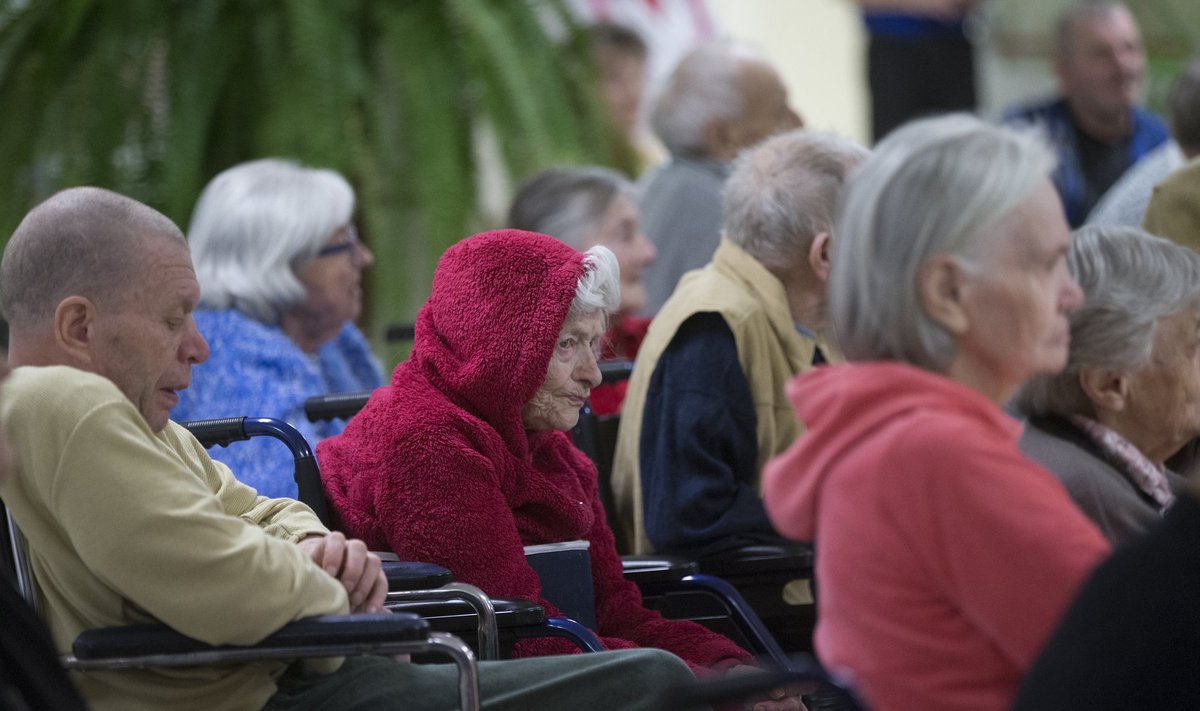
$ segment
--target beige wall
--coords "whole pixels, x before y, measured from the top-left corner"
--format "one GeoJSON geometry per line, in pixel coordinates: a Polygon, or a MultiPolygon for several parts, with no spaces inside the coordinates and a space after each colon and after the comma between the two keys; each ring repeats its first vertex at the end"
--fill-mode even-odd
{"type": "Polygon", "coordinates": [[[856,4],[847,0],[709,0],[709,5],[725,31],[732,36],[755,44],[776,63],[790,92],[793,106],[801,113],[810,127],[842,133],[865,143],[869,138],[868,98],[865,82],[864,36],[856,4]]]}

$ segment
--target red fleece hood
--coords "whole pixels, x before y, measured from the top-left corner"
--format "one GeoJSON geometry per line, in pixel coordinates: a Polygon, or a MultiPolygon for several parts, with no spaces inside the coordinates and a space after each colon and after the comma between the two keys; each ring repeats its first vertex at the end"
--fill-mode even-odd
{"type": "Polygon", "coordinates": [[[806,424],[806,431],[789,449],[768,463],[763,472],[765,503],[776,529],[785,536],[802,541],[814,541],[822,488],[827,480],[838,473],[849,452],[858,446],[866,446],[872,435],[890,421],[922,408],[953,409],[996,423],[1016,440],[1022,427],[981,393],[942,376],[899,363],[878,362],[832,365],[816,368],[795,378],[787,387],[787,393],[800,421],[806,424]]]}
{"type": "Polygon", "coordinates": [[[431,295],[417,317],[414,348],[409,360],[395,368],[392,383],[399,385],[410,369],[417,369],[440,391],[496,428],[514,452],[523,452],[527,446],[521,410],[544,382],[551,355],[583,271],[582,254],[550,236],[515,230],[500,230],[473,235],[450,248],[441,258],[434,275],[431,295]]]}

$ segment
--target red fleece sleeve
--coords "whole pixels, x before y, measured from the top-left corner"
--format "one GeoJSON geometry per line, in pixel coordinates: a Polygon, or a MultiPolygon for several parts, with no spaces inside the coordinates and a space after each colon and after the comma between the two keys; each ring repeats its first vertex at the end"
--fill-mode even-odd
{"type": "MultiPolygon", "coordinates": [[[[478,586],[491,596],[532,600],[544,608],[546,616],[562,616],[558,609],[542,597],[538,574],[528,565],[514,516],[509,508],[492,463],[482,455],[453,442],[433,440],[418,450],[407,449],[401,469],[393,477],[377,480],[371,497],[390,547],[401,559],[428,561],[451,569],[456,580],[478,586]]],[[[524,640],[515,645],[515,656],[524,657],[572,653],[579,650],[573,643],[560,638],[547,637],[524,640]]],[[[601,636],[605,649],[633,649],[639,645],[629,640],[601,636]]]]}

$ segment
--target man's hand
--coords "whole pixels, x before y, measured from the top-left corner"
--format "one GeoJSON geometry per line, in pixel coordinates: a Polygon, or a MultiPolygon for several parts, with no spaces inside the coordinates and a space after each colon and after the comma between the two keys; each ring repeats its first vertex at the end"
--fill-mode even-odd
{"type": "MultiPolygon", "coordinates": [[[[751,699],[744,704],[745,711],[805,711],[805,707],[800,698],[801,693],[810,693],[810,689],[790,688],[777,688],[751,699]]],[[[762,669],[748,665],[738,665],[729,668],[726,673],[730,675],[739,675],[763,673],[762,669]]]]}
{"type": "Polygon", "coordinates": [[[387,591],[387,583],[379,557],[368,550],[366,544],[357,539],[348,539],[340,532],[335,531],[325,536],[310,536],[297,543],[324,571],[341,582],[345,588],[350,601],[351,612],[384,612],[383,605],[387,591]]]}

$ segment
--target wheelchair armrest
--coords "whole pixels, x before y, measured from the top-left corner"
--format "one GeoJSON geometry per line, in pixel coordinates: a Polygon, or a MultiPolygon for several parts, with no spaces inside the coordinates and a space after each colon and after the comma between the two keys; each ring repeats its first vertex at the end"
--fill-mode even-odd
{"type": "Polygon", "coordinates": [[[375,614],[329,615],[302,619],[287,624],[255,645],[213,645],[190,638],[163,624],[136,625],[88,630],[80,634],[73,643],[73,653],[78,660],[95,660],[156,654],[183,654],[206,651],[244,649],[255,647],[299,647],[312,645],[391,642],[407,640],[420,640],[428,634],[429,624],[417,615],[405,614],[373,613],[375,614]]]}
{"type": "MultiPolygon", "coordinates": [[[[475,629],[477,622],[477,613],[469,604],[461,600],[447,600],[445,601],[404,601],[385,604],[388,609],[394,612],[415,614],[426,620],[434,630],[449,632],[468,632],[475,629]]],[[[491,598],[499,630],[540,624],[545,618],[544,608],[531,601],[521,599],[491,598]]]]}
{"type": "Polygon", "coordinates": [[[438,588],[453,581],[453,575],[451,571],[441,566],[429,563],[404,561],[390,561],[385,560],[382,565],[388,584],[389,591],[406,591],[438,588]]]}
{"type": "Polygon", "coordinates": [[[698,572],[699,568],[696,561],[680,556],[640,555],[622,556],[623,577],[639,585],[650,583],[676,581],[684,577],[698,572]]]}
{"type": "Polygon", "coordinates": [[[725,578],[747,575],[756,576],[767,574],[810,575],[814,560],[812,548],[804,544],[797,543],[784,545],[764,544],[748,546],[702,558],[697,561],[701,572],[725,578]]]}

